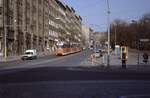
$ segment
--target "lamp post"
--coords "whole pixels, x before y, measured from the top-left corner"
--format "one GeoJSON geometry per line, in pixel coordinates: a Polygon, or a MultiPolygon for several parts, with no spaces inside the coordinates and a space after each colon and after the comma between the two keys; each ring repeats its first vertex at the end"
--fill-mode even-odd
{"type": "Polygon", "coordinates": [[[109,21],[110,11],[109,0],[107,0],[107,19],[108,25],[107,30],[108,28],[107,32],[108,30],[108,49],[107,62],[107,67],[111,66],[110,65],[110,19],[109,21]]]}
{"type": "MultiPolygon", "coordinates": [[[[5,2],[6,4],[5,0],[3,0],[3,21],[4,35],[4,58],[6,62],[7,60],[7,53],[8,55],[7,48],[7,27],[13,27],[13,25],[7,25],[7,20],[6,11],[7,9],[5,7],[5,2]]],[[[13,21],[16,22],[16,20],[13,21]]]]}
{"type": "Polygon", "coordinates": [[[117,36],[116,35],[117,31],[116,28],[117,30],[117,25],[115,23],[115,47],[117,44],[117,36]]]}
{"type": "MultiPolygon", "coordinates": [[[[138,45],[137,46],[138,51],[137,58],[137,63],[139,66],[140,62],[140,37],[137,33],[136,36],[136,41],[138,45]]],[[[135,26],[135,29],[137,29],[138,22],[134,20],[132,20],[132,24],[133,22],[135,26]]]]}
{"type": "Polygon", "coordinates": [[[116,47],[117,45],[117,24],[115,23],[113,24],[114,28],[114,39],[115,43],[114,41],[115,47],[114,45],[115,52],[115,56],[117,53],[116,47]]]}
{"type": "MultiPolygon", "coordinates": [[[[6,17],[4,15],[4,26],[3,24],[4,30],[4,58],[6,62],[7,60],[7,53],[8,55],[7,46],[7,27],[15,27],[13,26],[19,27],[23,27],[25,25],[7,25],[5,22],[6,17]]],[[[14,22],[16,23],[17,21],[15,18],[14,22]]]]}
{"type": "Polygon", "coordinates": [[[4,35],[4,58],[6,62],[7,58],[7,29],[5,25],[7,24],[5,24],[6,20],[5,11],[6,13],[5,8],[5,0],[3,0],[3,21],[4,35]]]}

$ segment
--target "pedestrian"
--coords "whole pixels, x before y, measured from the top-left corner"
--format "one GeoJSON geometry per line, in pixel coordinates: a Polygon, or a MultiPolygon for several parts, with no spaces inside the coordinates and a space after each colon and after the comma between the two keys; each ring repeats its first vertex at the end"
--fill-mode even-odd
{"type": "Polygon", "coordinates": [[[148,61],[148,55],[149,54],[145,53],[143,55],[143,61],[146,65],[148,61]]]}

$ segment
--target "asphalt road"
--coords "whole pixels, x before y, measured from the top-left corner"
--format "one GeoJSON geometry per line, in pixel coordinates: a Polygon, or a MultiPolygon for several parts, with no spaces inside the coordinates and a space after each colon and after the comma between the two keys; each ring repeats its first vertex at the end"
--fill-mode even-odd
{"type": "Polygon", "coordinates": [[[79,53],[62,57],[51,56],[49,57],[40,58],[36,60],[32,61],[28,61],[22,62],[23,61],[10,62],[5,65],[5,63],[3,66],[0,73],[0,98],[150,98],[150,72],[141,72],[137,71],[129,70],[118,69],[116,70],[101,68],[93,66],[89,67],[90,66],[81,66],[80,63],[82,61],[88,56],[88,52],[84,51],[84,52],[79,53]],[[14,67],[9,67],[12,66],[14,67]]]}
{"type": "Polygon", "coordinates": [[[57,56],[53,55],[41,57],[37,59],[32,60],[28,60],[22,61],[22,60],[7,62],[0,63],[0,70],[7,69],[12,69],[27,68],[31,68],[44,67],[48,66],[46,67],[64,67],[68,66],[66,67],[71,66],[80,66],[80,62],[87,58],[88,54],[88,52],[87,51],[83,51],[83,52],[78,53],[65,56],[57,56]]]}
{"type": "Polygon", "coordinates": [[[52,59],[57,58],[57,56],[53,55],[48,56],[38,57],[37,59],[31,60],[24,60],[24,61],[20,59],[21,60],[17,60],[8,62],[0,62],[0,69],[10,68],[11,69],[14,67],[18,66],[19,67],[30,65],[33,63],[41,62],[52,59]]]}

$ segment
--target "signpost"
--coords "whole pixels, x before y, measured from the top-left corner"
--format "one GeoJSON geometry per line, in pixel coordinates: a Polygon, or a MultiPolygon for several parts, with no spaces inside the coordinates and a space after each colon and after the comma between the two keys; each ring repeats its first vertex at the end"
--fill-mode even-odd
{"type": "MultiPolygon", "coordinates": [[[[138,66],[140,62],[139,61],[140,61],[139,56],[140,58],[140,52],[139,54],[140,50],[140,47],[139,49],[140,45],[139,43],[138,45],[138,66]]],[[[143,38],[142,40],[142,38],[138,41],[143,42],[149,42],[149,39],[145,39],[143,38]]]]}

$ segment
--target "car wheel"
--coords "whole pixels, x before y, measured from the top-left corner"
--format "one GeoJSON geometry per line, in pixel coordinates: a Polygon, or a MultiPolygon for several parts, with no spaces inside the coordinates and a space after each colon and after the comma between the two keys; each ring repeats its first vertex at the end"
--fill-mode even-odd
{"type": "Polygon", "coordinates": [[[37,56],[35,56],[35,59],[37,59],[37,56]]]}
{"type": "Polygon", "coordinates": [[[26,59],[22,58],[20,59],[24,61],[26,59]]]}

